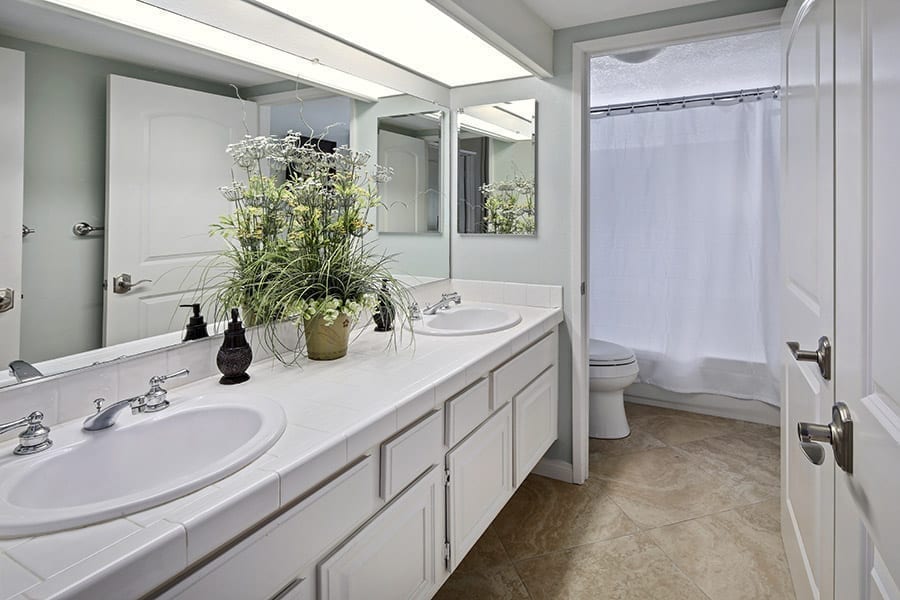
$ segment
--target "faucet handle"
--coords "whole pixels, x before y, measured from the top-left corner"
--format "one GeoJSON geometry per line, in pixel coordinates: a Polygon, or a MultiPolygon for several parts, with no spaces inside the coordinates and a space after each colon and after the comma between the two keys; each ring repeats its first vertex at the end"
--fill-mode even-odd
{"type": "Polygon", "coordinates": [[[53,442],[49,439],[50,429],[43,425],[44,414],[39,411],[33,411],[26,419],[27,426],[25,430],[19,434],[19,444],[14,450],[14,454],[19,455],[28,455],[43,451],[51,446],[53,442]]]}
{"type": "Polygon", "coordinates": [[[421,319],[421,311],[419,306],[417,302],[414,301],[409,304],[410,318],[412,320],[417,320],[421,319]]]}
{"type": "Polygon", "coordinates": [[[154,376],[150,378],[149,383],[151,387],[157,387],[166,381],[170,379],[186,376],[191,372],[186,368],[167,375],[160,375],[154,376]]]}
{"type": "Polygon", "coordinates": [[[105,398],[97,398],[93,400],[93,404],[94,404],[96,408],[96,412],[98,413],[102,410],[102,406],[105,401],[105,398]]]}
{"type": "Polygon", "coordinates": [[[183,369],[167,375],[160,375],[152,377],[149,382],[151,387],[144,397],[144,403],[142,409],[143,412],[155,412],[167,408],[170,404],[167,399],[167,391],[160,385],[169,379],[186,376],[190,373],[189,369],[183,369]]]}

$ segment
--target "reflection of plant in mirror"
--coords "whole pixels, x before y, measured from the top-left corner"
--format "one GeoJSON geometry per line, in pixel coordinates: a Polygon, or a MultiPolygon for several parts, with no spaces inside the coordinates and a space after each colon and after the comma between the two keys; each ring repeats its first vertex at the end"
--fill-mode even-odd
{"type": "Polygon", "coordinates": [[[535,230],[535,198],[534,179],[517,175],[512,179],[483,185],[480,189],[484,199],[484,227],[486,233],[509,234],[533,234],[535,230]]]}
{"type": "MultiPolygon", "coordinates": [[[[246,321],[265,326],[267,346],[282,358],[275,333],[277,322],[291,317],[309,336],[310,330],[328,330],[337,323],[344,329],[364,311],[376,307],[380,294],[385,295],[401,317],[407,313],[408,291],[387,270],[393,258],[379,253],[363,237],[373,228],[367,217],[370,210],[380,204],[375,185],[390,178],[391,172],[378,166],[366,169],[371,156],[342,147],[332,154],[320,151],[315,140],[301,139],[300,135],[290,131],[285,138],[250,137],[228,147],[236,166],[246,172],[248,184],[236,181],[220,190],[235,206],[233,213],[222,217],[212,232],[225,238],[229,245],[223,256],[230,268],[217,296],[221,308],[243,306],[246,321]],[[266,167],[279,175],[265,174],[266,167]],[[289,172],[287,179],[279,174],[289,172]]],[[[309,354],[313,357],[312,345],[308,344],[309,354]]],[[[298,348],[291,348],[295,360],[298,348]]]]}

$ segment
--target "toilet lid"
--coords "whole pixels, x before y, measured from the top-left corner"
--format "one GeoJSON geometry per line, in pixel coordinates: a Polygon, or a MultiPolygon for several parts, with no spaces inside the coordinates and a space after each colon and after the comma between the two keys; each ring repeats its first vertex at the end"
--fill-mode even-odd
{"type": "Polygon", "coordinates": [[[628,348],[609,342],[601,340],[590,339],[590,364],[596,366],[603,366],[627,364],[635,360],[634,353],[628,348]]]}

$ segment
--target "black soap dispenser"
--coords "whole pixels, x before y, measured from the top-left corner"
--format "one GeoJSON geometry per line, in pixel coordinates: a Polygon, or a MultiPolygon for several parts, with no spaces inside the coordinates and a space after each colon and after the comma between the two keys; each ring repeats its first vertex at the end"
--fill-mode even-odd
{"type": "Polygon", "coordinates": [[[387,287],[387,281],[383,280],[382,288],[378,295],[379,302],[372,316],[374,322],[376,326],[374,331],[381,332],[386,332],[393,330],[393,323],[395,315],[395,311],[393,305],[390,300],[390,296],[387,287]]]}
{"type": "Polygon", "coordinates": [[[193,309],[193,314],[190,318],[185,330],[184,342],[210,337],[209,336],[206,322],[200,312],[201,305],[197,303],[190,304],[180,305],[181,307],[193,309]]]}
{"type": "Polygon", "coordinates": [[[252,361],[252,350],[246,339],[244,327],[239,318],[238,308],[232,308],[231,313],[231,320],[224,335],[223,343],[217,354],[217,366],[223,375],[220,379],[220,384],[227,385],[238,384],[249,380],[250,376],[246,372],[252,361]]]}

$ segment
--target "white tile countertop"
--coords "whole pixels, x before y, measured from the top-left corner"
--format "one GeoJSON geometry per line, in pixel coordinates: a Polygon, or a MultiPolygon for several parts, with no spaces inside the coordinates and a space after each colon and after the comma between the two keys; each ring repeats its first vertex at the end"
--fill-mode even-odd
{"type": "MultiPolygon", "coordinates": [[[[0,540],[0,599],[29,600],[67,598],[133,598],[145,594],[312,487],[374,446],[441,404],[453,393],[483,376],[563,321],[562,309],[516,306],[523,320],[511,329],[483,335],[451,337],[416,336],[412,346],[406,331],[398,350],[388,346],[389,338],[368,329],[352,342],[347,357],[333,362],[303,361],[299,367],[286,367],[268,360],[253,365],[249,382],[227,390],[231,393],[245,390],[270,397],[283,406],[288,423],[284,434],[267,453],[240,471],[194,493],[158,507],[93,526],[38,537],[0,540]]],[[[172,402],[221,390],[216,376],[171,390],[169,398],[172,402]]],[[[0,444],[0,456],[11,454],[15,442],[0,444]]],[[[121,420],[142,418],[123,413],[121,420]]],[[[139,470],[141,457],[135,457],[135,468],[139,470]]]]}

